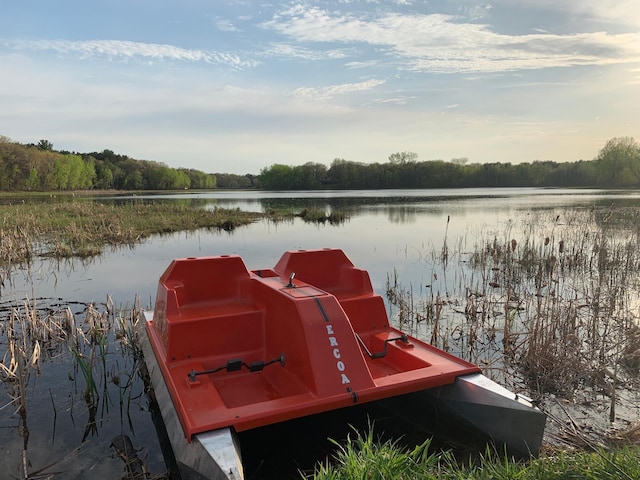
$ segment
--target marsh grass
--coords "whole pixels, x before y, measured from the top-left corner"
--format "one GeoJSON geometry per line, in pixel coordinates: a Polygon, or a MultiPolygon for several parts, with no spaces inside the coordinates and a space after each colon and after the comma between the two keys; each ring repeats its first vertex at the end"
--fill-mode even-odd
{"type": "MultiPolygon", "coordinates": [[[[85,304],[80,312],[74,313],[69,305],[61,305],[51,301],[25,298],[22,302],[3,302],[0,306],[0,382],[8,393],[10,401],[3,408],[12,407],[19,420],[18,430],[23,440],[21,478],[29,478],[30,463],[27,456],[29,439],[28,416],[29,405],[37,399],[28,397],[37,393],[36,382],[41,370],[49,363],[61,362],[66,352],[71,358],[68,375],[73,385],[79,388],[84,407],[78,412],[73,401],[66,408],[74,419],[77,415],[86,419],[82,442],[90,435],[97,435],[102,421],[114,401],[107,387],[115,384],[122,418],[128,419],[128,411],[131,406],[134,379],[138,373],[138,363],[142,360],[135,327],[140,317],[140,307],[137,300],[132,307],[115,311],[110,297],[103,305],[85,304]]],[[[53,395],[48,391],[55,417],[58,408],[53,395]]]]}
{"type": "Polygon", "coordinates": [[[532,211],[498,226],[485,227],[482,231],[468,233],[451,248],[451,241],[445,237],[446,249],[435,248],[423,256],[431,260],[425,267],[433,270],[434,283],[416,289],[403,285],[395,274],[387,280],[387,297],[395,309],[394,316],[402,328],[416,332],[437,346],[480,365],[489,376],[546,404],[605,401],[606,409],[599,414],[604,420],[600,433],[618,419],[627,425],[630,420],[617,414],[621,406],[621,392],[637,392],[637,376],[640,365],[640,240],[636,213],[628,209],[593,209],[538,212],[532,211]]]}
{"type": "Polygon", "coordinates": [[[133,246],[151,235],[207,228],[230,231],[261,218],[263,214],[216,208],[210,210],[184,204],[153,202],[134,200],[127,202],[104,204],[97,201],[79,199],[55,204],[43,203],[36,204],[20,203],[0,206],[0,262],[6,265],[28,262],[35,256],[48,256],[57,258],[76,257],[88,257],[99,255],[105,247],[133,246]]]}
{"type": "Polygon", "coordinates": [[[298,213],[296,215],[306,222],[313,223],[322,223],[320,224],[328,223],[332,225],[340,225],[348,220],[348,215],[344,212],[332,210],[327,214],[324,209],[310,208],[304,208],[298,213]]]}

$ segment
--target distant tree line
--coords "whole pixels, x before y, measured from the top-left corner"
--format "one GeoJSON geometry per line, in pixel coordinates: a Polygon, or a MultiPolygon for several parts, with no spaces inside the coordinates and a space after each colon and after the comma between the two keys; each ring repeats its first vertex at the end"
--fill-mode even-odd
{"type": "Polygon", "coordinates": [[[217,187],[216,175],[202,172],[194,169],[172,168],[158,162],[134,159],[124,155],[119,155],[110,150],[88,153],[73,153],[66,151],[55,151],[51,142],[47,140],[41,140],[36,144],[25,145],[13,142],[6,137],[0,137],[0,191],[66,191],[92,189],[140,190],[212,189],[217,187]]]}
{"type": "Polygon", "coordinates": [[[339,159],[335,159],[328,168],[322,164],[309,162],[299,166],[276,164],[262,169],[258,178],[261,187],[268,190],[333,188],[348,189],[496,187],[640,187],[640,145],[630,137],[617,137],[608,141],[594,160],[581,160],[574,162],[535,161],[530,163],[469,163],[466,158],[456,158],[449,161],[438,160],[418,161],[416,153],[402,152],[391,154],[388,162],[367,164],[339,159]]]}
{"type": "Polygon", "coordinates": [[[412,152],[400,152],[389,155],[388,162],[367,164],[336,158],[328,167],[323,164],[310,162],[297,166],[274,164],[261,170],[259,175],[240,175],[225,173],[205,173],[196,169],[172,168],[160,162],[133,159],[106,149],[101,152],[81,153],[54,150],[51,141],[41,140],[36,144],[22,145],[0,135],[0,191],[66,191],[92,189],[142,190],[167,190],[233,188],[261,188],[269,190],[296,190],[325,188],[346,189],[503,187],[640,187],[640,146],[632,137],[617,137],[609,140],[595,159],[572,162],[535,161],[530,163],[469,163],[467,158],[455,158],[450,161],[436,160],[418,161],[418,155],[412,152]]]}

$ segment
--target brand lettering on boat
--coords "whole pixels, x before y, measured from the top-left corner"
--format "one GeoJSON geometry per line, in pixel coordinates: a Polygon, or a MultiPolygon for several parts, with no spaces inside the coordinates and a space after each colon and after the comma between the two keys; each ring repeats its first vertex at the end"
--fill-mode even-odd
{"type": "Polygon", "coordinates": [[[338,342],[336,338],[331,324],[327,324],[326,327],[330,346],[335,347],[332,352],[335,359],[337,360],[336,365],[337,370],[340,372],[342,384],[350,384],[350,380],[346,374],[345,375],[346,366],[343,361],[340,360],[341,356],[340,351],[338,347],[338,342]]]}

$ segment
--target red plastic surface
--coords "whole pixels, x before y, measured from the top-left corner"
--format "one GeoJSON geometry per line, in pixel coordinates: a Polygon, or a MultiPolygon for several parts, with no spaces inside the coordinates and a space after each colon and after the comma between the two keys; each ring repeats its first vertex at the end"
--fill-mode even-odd
{"type": "Polygon", "coordinates": [[[250,272],[238,256],[175,259],[160,278],[153,321],[147,323],[147,332],[187,438],[199,432],[231,426],[240,431],[320,412],[451,383],[459,375],[481,371],[478,367],[411,337],[406,341],[396,340],[402,333],[390,326],[382,298],[373,292],[368,273],[355,267],[340,249],[286,252],[274,268],[250,272]],[[267,362],[263,369],[250,370],[249,366],[267,362]],[[189,377],[190,372],[211,372],[189,377]]]}

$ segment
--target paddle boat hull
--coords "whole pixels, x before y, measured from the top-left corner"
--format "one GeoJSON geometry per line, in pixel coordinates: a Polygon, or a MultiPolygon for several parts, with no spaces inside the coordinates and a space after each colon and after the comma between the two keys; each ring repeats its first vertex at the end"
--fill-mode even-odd
{"type": "Polygon", "coordinates": [[[517,456],[538,455],[546,417],[525,398],[511,393],[482,375],[478,367],[397,330],[389,324],[383,299],[373,291],[367,271],[356,268],[339,248],[286,252],[273,268],[249,271],[238,255],[175,259],[160,278],[154,310],[148,314],[141,337],[145,360],[160,409],[183,478],[234,479],[269,477],[287,462],[295,469],[311,468],[329,452],[328,438],[340,441],[354,428],[365,428],[373,423],[377,430],[423,440],[439,430],[462,433],[463,438],[493,444],[517,456]]]}

